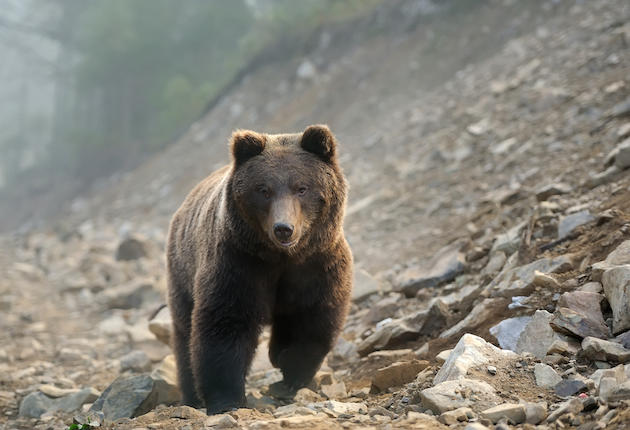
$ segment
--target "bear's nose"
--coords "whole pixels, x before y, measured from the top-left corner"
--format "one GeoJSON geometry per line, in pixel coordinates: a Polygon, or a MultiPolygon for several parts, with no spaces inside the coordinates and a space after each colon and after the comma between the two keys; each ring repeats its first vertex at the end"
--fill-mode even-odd
{"type": "Polygon", "coordinates": [[[293,226],[288,224],[282,223],[275,223],[273,227],[274,234],[279,241],[284,242],[288,242],[292,235],[294,230],[293,226]]]}

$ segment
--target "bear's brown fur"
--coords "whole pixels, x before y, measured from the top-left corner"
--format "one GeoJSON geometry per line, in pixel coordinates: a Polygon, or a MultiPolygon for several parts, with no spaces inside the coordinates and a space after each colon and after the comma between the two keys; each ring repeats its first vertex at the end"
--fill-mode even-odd
{"type": "Polygon", "coordinates": [[[231,140],[232,163],[213,173],[193,189],[172,219],[167,246],[167,261],[169,304],[173,317],[174,334],[173,339],[183,403],[192,406],[205,406],[209,414],[245,405],[244,385],[246,375],[255,351],[262,326],[270,323],[272,327],[269,354],[271,362],[282,371],[286,385],[294,390],[309,383],[336,340],[347,314],[352,286],[352,256],[342,230],[347,185],[336,157],[336,140],[327,126],[315,125],[298,134],[269,135],[248,131],[235,131],[231,140]]]}

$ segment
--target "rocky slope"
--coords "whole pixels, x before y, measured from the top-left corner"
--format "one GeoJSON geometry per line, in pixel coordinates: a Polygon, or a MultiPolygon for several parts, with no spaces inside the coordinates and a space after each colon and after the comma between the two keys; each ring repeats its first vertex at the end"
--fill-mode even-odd
{"type": "MultiPolygon", "coordinates": [[[[532,2],[521,8],[512,2],[490,2],[470,13],[448,17],[459,25],[457,38],[437,24],[423,26],[422,13],[397,32],[374,35],[368,43],[339,48],[332,42],[345,35],[332,30],[306,59],[258,71],[224,99],[177,144],[136,171],[96,189],[93,197],[77,200],[65,219],[51,226],[3,238],[0,250],[0,394],[0,429],[65,428],[73,421],[111,429],[294,428],[451,428],[630,429],[630,7],[627,2],[608,0],[596,2],[532,2]],[[248,381],[249,408],[209,418],[199,411],[178,406],[168,339],[168,309],[162,308],[164,287],[162,245],[169,216],[193,182],[226,160],[225,140],[232,126],[275,131],[300,128],[314,120],[328,121],[339,134],[352,191],[346,227],[357,261],[354,304],[343,334],[313,384],[290,400],[274,385],[281,377],[267,362],[264,335],[248,381]],[[450,43],[456,58],[438,64],[422,80],[415,59],[433,49],[428,28],[439,42],[450,43]],[[476,63],[465,58],[466,46],[483,53],[476,63]],[[438,77],[460,70],[442,84],[438,77]]],[[[377,16],[391,17],[417,2],[401,2],[377,16]]]]}

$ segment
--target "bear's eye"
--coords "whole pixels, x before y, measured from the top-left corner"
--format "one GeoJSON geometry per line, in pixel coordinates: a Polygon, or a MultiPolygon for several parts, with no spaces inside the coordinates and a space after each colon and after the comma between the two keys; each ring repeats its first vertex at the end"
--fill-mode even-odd
{"type": "Polygon", "coordinates": [[[303,186],[298,188],[297,193],[299,196],[303,196],[305,195],[307,191],[307,187],[306,187],[303,186]]]}
{"type": "Polygon", "coordinates": [[[270,198],[271,194],[269,188],[262,186],[264,187],[259,187],[257,191],[261,194],[266,198],[270,198]]]}

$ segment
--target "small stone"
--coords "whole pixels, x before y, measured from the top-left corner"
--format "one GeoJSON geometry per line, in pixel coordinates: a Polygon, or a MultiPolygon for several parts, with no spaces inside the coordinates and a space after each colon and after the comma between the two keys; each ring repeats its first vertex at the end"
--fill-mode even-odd
{"type": "Polygon", "coordinates": [[[121,261],[127,261],[139,259],[147,256],[147,246],[144,240],[143,240],[138,237],[131,236],[121,241],[117,248],[116,253],[116,260],[121,261]]]}
{"type": "Polygon", "coordinates": [[[403,385],[414,380],[420,371],[426,368],[430,364],[426,361],[412,360],[413,361],[399,362],[378,370],[377,370],[372,379],[372,386],[375,392],[384,391],[391,387],[403,385]]]}
{"type": "Polygon", "coordinates": [[[320,395],[313,391],[307,388],[300,388],[296,393],[294,399],[295,403],[312,403],[319,402],[324,400],[320,395]]]}
{"type": "Polygon", "coordinates": [[[627,349],[630,349],[630,330],[618,335],[615,339],[615,341],[619,343],[627,349]]]}
{"type": "Polygon", "coordinates": [[[102,297],[105,302],[107,307],[111,309],[128,309],[141,308],[145,303],[156,302],[160,301],[160,294],[154,287],[152,281],[144,279],[136,280],[109,288],[102,292],[102,297]]]}
{"type": "Polygon", "coordinates": [[[497,368],[494,366],[488,366],[487,369],[488,373],[492,375],[496,375],[497,371],[497,368]]]}
{"type": "Polygon", "coordinates": [[[53,385],[49,384],[44,384],[39,387],[39,391],[43,393],[47,396],[51,398],[58,398],[77,393],[82,390],[76,388],[68,389],[59,388],[53,385]]]}
{"type": "Polygon", "coordinates": [[[172,405],[180,401],[181,397],[181,394],[177,385],[176,365],[174,355],[170,354],[163,359],[155,370],[150,374],[154,382],[154,392],[157,397],[155,402],[158,404],[172,405]]]}
{"type": "Polygon", "coordinates": [[[215,429],[223,429],[234,428],[238,427],[238,423],[235,418],[228,414],[222,414],[218,415],[214,415],[206,418],[204,422],[204,426],[215,429]]]}
{"type": "Polygon", "coordinates": [[[561,218],[558,224],[558,238],[562,239],[566,237],[577,228],[590,222],[594,220],[595,218],[588,210],[584,210],[579,212],[574,213],[561,218]]]}
{"type": "Polygon", "coordinates": [[[552,196],[557,195],[570,193],[572,191],[572,187],[568,184],[564,183],[555,183],[553,184],[547,185],[543,187],[536,192],[536,197],[538,201],[544,201],[548,199],[552,196]]]}
{"type": "Polygon", "coordinates": [[[607,401],[610,403],[618,402],[622,400],[626,400],[630,399],[630,381],[627,381],[619,385],[618,385],[610,391],[607,396],[607,401]]]}
{"type": "Polygon", "coordinates": [[[526,414],[525,422],[529,424],[537,425],[547,418],[547,405],[545,402],[541,402],[535,403],[529,402],[525,404],[525,416],[526,414]]]}
{"type": "Polygon", "coordinates": [[[581,291],[595,293],[602,293],[603,291],[603,287],[601,283],[599,282],[589,282],[579,287],[578,291],[581,291]]]}
{"type": "Polygon", "coordinates": [[[172,409],[169,416],[171,418],[186,419],[184,420],[195,419],[205,418],[208,416],[200,410],[187,406],[179,406],[172,409]]]}
{"type": "Polygon", "coordinates": [[[346,387],[343,381],[339,381],[329,385],[321,385],[321,392],[329,399],[341,399],[347,397],[346,387]]]}
{"type": "Polygon", "coordinates": [[[438,414],[451,410],[463,407],[470,407],[478,410],[490,407],[498,404],[500,400],[493,387],[483,381],[462,378],[455,380],[449,380],[438,384],[430,388],[425,389],[420,392],[420,396],[423,406],[438,414]]]}
{"type": "Polygon", "coordinates": [[[554,369],[550,366],[546,364],[542,363],[536,363],[534,367],[534,372],[537,385],[544,388],[552,388],[562,381],[562,377],[556,373],[554,369]]]}
{"type": "Polygon", "coordinates": [[[630,137],[616,146],[607,156],[605,160],[605,165],[613,165],[618,168],[622,170],[630,167],[630,137]]]}
{"type": "Polygon", "coordinates": [[[452,349],[448,349],[448,350],[441,351],[435,358],[437,363],[441,365],[442,364],[447,360],[449,356],[452,351],[452,349]]]}
{"type": "Polygon", "coordinates": [[[465,377],[469,369],[476,366],[486,365],[491,362],[496,362],[504,360],[516,360],[517,356],[514,352],[500,349],[477,336],[470,334],[464,334],[451,353],[448,359],[436,375],[433,381],[434,385],[445,381],[457,379],[461,377],[465,377]]]}
{"type": "Polygon", "coordinates": [[[474,423],[470,423],[463,429],[466,430],[490,430],[489,428],[478,422],[472,422],[474,423]]]}
{"type": "Polygon", "coordinates": [[[555,393],[560,397],[567,397],[572,396],[579,393],[588,391],[588,388],[585,383],[579,380],[571,379],[560,381],[555,387],[555,393]]]}
{"type": "Polygon", "coordinates": [[[602,282],[605,294],[612,309],[613,313],[613,333],[618,334],[630,329],[630,264],[623,265],[611,268],[605,271],[602,277],[602,282]]]}
{"type": "Polygon", "coordinates": [[[613,361],[611,362],[624,363],[630,361],[630,350],[617,343],[591,337],[586,337],[582,343],[582,348],[585,356],[592,360],[613,361]]]}
{"type": "Polygon", "coordinates": [[[151,369],[151,362],[148,356],[144,351],[136,350],[129,353],[121,357],[120,361],[121,371],[130,370],[134,372],[142,372],[147,371],[151,369]]]}
{"type": "Polygon", "coordinates": [[[526,415],[525,412],[525,405],[521,404],[511,404],[507,403],[487,409],[481,412],[481,416],[492,421],[496,425],[500,420],[505,418],[515,425],[525,422],[526,415]]]}
{"type": "Polygon", "coordinates": [[[474,417],[474,412],[469,408],[464,407],[442,413],[438,419],[438,421],[446,425],[453,425],[457,424],[461,422],[467,422],[469,419],[469,417],[474,417]]]}

